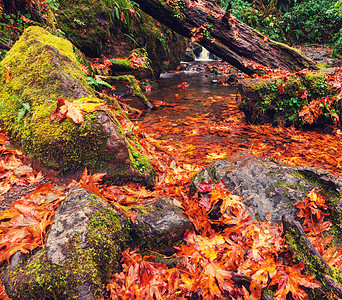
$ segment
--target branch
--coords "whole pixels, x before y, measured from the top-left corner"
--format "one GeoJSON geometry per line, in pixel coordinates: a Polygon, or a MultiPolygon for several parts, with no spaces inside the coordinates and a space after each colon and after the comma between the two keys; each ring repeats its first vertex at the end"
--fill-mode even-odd
{"type": "Polygon", "coordinates": [[[322,281],[322,276],[324,279],[324,285],[332,291],[336,295],[341,298],[342,296],[342,288],[339,283],[331,277],[342,276],[342,273],[336,268],[331,267],[323,258],[318,251],[314,246],[309,240],[306,235],[300,223],[297,221],[292,220],[292,221],[287,220],[285,216],[283,216],[282,221],[286,238],[288,240],[289,236],[294,238],[295,242],[302,248],[300,249],[291,249],[291,251],[300,251],[303,256],[304,254],[304,262],[308,261],[312,267],[317,272],[319,272],[319,277],[316,273],[316,279],[322,281]]]}
{"type": "Polygon", "coordinates": [[[6,44],[0,42],[0,49],[10,50],[12,47],[6,44]]]}

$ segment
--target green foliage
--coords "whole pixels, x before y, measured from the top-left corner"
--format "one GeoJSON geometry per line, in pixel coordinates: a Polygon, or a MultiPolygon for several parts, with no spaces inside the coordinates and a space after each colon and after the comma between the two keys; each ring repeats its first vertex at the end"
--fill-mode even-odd
{"type": "Polygon", "coordinates": [[[292,42],[298,42],[331,43],[342,24],[342,16],[339,9],[335,5],[336,1],[332,0],[306,0],[293,7],[291,11],[284,14],[282,22],[285,33],[292,42]],[[293,32],[296,36],[290,36],[293,32]]]}
{"type": "MultiPolygon", "coordinates": [[[[12,46],[19,38],[26,28],[37,25],[43,27],[52,33],[57,35],[61,35],[61,32],[55,29],[55,19],[51,10],[58,10],[59,5],[58,0],[47,0],[43,1],[33,0],[26,0],[15,7],[18,11],[6,11],[5,6],[1,6],[1,0],[0,1],[0,42],[12,46]]],[[[8,50],[0,49],[0,62],[5,56],[8,50]]]]}
{"type": "MultiPolygon", "coordinates": [[[[31,21],[27,22],[24,22],[22,16],[13,14],[2,13],[1,15],[0,13],[0,42],[12,46],[19,37],[23,30],[27,28],[29,25],[33,25],[35,22],[31,21]]],[[[7,52],[8,51],[4,49],[0,50],[0,61],[4,58],[7,52]]],[[[28,14],[23,15],[25,18],[30,19],[32,15],[28,14]]]]}
{"type": "Polygon", "coordinates": [[[49,9],[58,10],[59,6],[59,1],[57,0],[46,0],[42,3],[45,3],[51,8],[49,9]]]}
{"type": "Polygon", "coordinates": [[[139,13],[139,12],[135,9],[140,7],[139,6],[136,2],[129,0],[106,0],[107,6],[111,9],[112,13],[111,12],[112,21],[117,20],[118,20],[122,21],[125,26],[129,29],[132,27],[134,17],[139,18],[141,17],[139,13]]]}
{"type": "Polygon", "coordinates": [[[169,0],[168,3],[169,8],[172,10],[173,14],[174,17],[181,20],[184,19],[184,16],[183,12],[185,8],[185,2],[182,0],[169,0]]]}
{"type": "Polygon", "coordinates": [[[328,44],[335,43],[337,46],[342,44],[342,32],[340,29],[342,25],[342,6],[341,1],[331,0],[266,0],[254,1],[254,4],[243,0],[222,0],[221,4],[224,8],[231,4],[233,14],[241,20],[274,40],[296,44],[301,43],[323,43],[328,44]]]}

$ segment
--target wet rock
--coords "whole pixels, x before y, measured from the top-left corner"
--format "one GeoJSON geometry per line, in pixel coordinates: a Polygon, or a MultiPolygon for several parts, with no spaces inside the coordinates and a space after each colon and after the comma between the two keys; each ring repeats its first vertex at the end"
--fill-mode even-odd
{"type": "Polygon", "coordinates": [[[70,191],[65,200],[56,213],[54,222],[49,233],[45,247],[29,258],[24,259],[15,259],[3,276],[2,281],[8,294],[13,300],[18,299],[96,299],[101,295],[105,283],[113,272],[118,271],[121,253],[129,238],[129,232],[128,219],[120,213],[116,211],[107,203],[103,199],[89,191],[79,187],[74,187],[70,191]]]}
{"type": "Polygon", "coordinates": [[[194,229],[188,218],[179,207],[173,204],[172,200],[165,197],[158,199],[136,209],[137,214],[134,223],[121,213],[115,210],[99,196],[81,187],[73,187],[69,192],[63,204],[58,208],[44,247],[34,251],[33,255],[23,255],[19,252],[13,255],[7,268],[2,277],[2,282],[8,295],[14,300],[21,299],[27,300],[64,299],[98,299],[102,297],[106,282],[112,274],[119,271],[121,254],[124,249],[138,247],[142,250],[148,249],[171,255],[174,251],[173,246],[181,241],[186,229],[194,229]]]}
{"type": "Polygon", "coordinates": [[[196,57],[192,49],[191,48],[187,48],[183,59],[184,62],[190,62],[194,61],[196,57]]]}
{"type": "Polygon", "coordinates": [[[191,48],[192,49],[194,54],[197,59],[199,58],[201,53],[202,53],[203,47],[200,45],[196,43],[192,45],[191,48]]]}
{"type": "Polygon", "coordinates": [[[174,205],[172,200],[166,197],[163,197],[144,206],[142,210],[138,213],[132,226],[133,230],[133,240],[137,240],[139,244],[143,247],[169,255],[175,252],[173,246],[180,241],[181,241],[186,230],[194,229],[193,228],[192,224],[182,210],[178,206],[174,205]]]}
{"type": "Polygon", "coordinates": [[[297,210],[294,204],[305,199],[306,194],[314,188],[321,189],[321,192],[328,195],[328,206],[334,208],[337,224],[341,223],[341,215],[339,207],[341,207],[340,194],[342,190],[342,180],[325,171],[307,167],[292,167],[284,165],[278,162],[267,159],[259,159],[251,153],[246,151],[235,154],[225,160],[217,161],[194,176],[191,185],[191,191],[195,192],[202,181],[208,182],[210,178],[215,182],[221,179],[224,181],[228,190],[234,190],[234,194],[241,196],[249,211],[254,220],[265,220],[265,214],[270,211],[272,215],[271,221],[280,223],[283,215],[291,219],[295,217],[297,210]]]}
{"type": "Polygon", "coordinates": [[[217,67],[214,67],[210,69],[210,72],[216,75],[222,75],[222,72],[219,71],[217,67]]]}

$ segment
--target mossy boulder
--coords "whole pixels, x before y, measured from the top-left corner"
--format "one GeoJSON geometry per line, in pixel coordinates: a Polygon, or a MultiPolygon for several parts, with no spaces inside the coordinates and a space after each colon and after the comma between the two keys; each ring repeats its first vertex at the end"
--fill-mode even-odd
{"type": "Polygon", "coordinates": [[[149,250],[154,250],[159,253],[174,254],[173,246],[180,243],[186,230],[194,229],[192,224],[182,210],[174,204],[171,199],[164,197],[152,200],[143,205],[133,205],[129,207],[122,207],[123,211],[135,210],[136,214],[134,222],[122,213],[116,210],[108,203],[99,196],[90,191],[78,186],[73,186],[70,190],[64,202],[58,209],[54,217],[54,221],[48,234],[43,249],[36,250],[33,255],[23,255],[19,251],[11,257],[10,262],[2,276],[2,281],[8,294],[13,300],[20,299],[35,299],[39,300],[54,299],[102,299],[107,281],[113,273],[121,271],[120,261],[122,251],[129,247],[133,249],[139,247],[144,254],[150,255],[149,250]]]}
{"type": "Polygon", "coordinates": [[[57,118],[52,121],[49,119],[56,108],[58,98],[63,98],[67,101],[89,102],[93,105],[104,103],[96,98],[93,91],[87,83],[86,79],[73,53],[73,47],[70,41],[54,36],[38,26],[28,27],[0,64],[0,124],[13,139],[43,168],[49,170],[54,170],[61,173],[81,171],[86,167],[95,172],[106,172],[108,180],[119,184],[129,180],[141,182],[152,186],[154,173],[148,158],[140,153],[136,143],[129,143],[119,122],[105,104],[95,111],[85,113],[84,123],[78,124],[68,118],[60,122],[57,118]]]}
{"type": "MultiPolygon", "coordinates": [[[[327,95],[333,94],[333,90],[327,83],[324,72],[314,72],[310,73],[296,74],[284,79],[275,79],[271,78],[257,79],[246,79],[240,87],[241,99],[239,107],[244,113],[247,121],[256,124],[270,123],[275,125],[282,123],[288,126],[294,124],[299,127],[305,125],[305,121],[300,118],[298,114],[302,108],[306,106],[312,101],[327,95]]],[[[317,120],[315,125],[331,123],[332,119],[323,115],[317,120]]]]}
{"type": "Polygon", "coordinates": [[[155,76],[158,76],[161,71],[177,67],[184,54],[186,46],[185,38],[180,36],[159,23],[136,7],[132,7],[132,3],[127,0],[120,0],[116,1],[102,0],[95,2],[91,0],[59,0],[59,8],[55,12],[58,23],[58,27],[65,33],[67,38],[71,40],[73,44],[89,57],[100,57],[104,55],[109,58],[117,58],[128,57],[131,51],[136,48],[146,48],[155,76]]]}
{"type": "Polygon", "coordinates": [[[97,299],[102,298],[105,285],[112,273],[119,271],[121,254],[129,242],[130,222],[124,215],[116,211],[100,197],[93,193],[80,187],[73,187],[68,194],[65,201],[59,208],[55,216],[55,221],[48,235],[45,247],[37,252],[32,256],[12,264],[2,277],[2,281],[10,298],[14,299],[97,299]]]}

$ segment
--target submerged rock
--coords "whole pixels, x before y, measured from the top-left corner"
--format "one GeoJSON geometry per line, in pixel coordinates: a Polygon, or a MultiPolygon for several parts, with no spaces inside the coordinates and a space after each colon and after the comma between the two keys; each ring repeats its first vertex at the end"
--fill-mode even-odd
{"type": "Polygon", "coordinates": [[[91,192],[79,187],[74,187],[70,191],[64,202],[59,208],[55,216],[55,220],[47,239],[46,246],[31,257],[14,263],[3,275],[2,280],[9,298],[16,299],[97,299],[101,297],[106,282],[110,277],[112,273],[118,271],[121,254],[129,239],[129,221],[125,216],[115,210],[100,197],[91,192]]]}
{"type": "Polygon", "coordinates": [[[294,204],[305,199],[307,193],[313,189],[321,189],[322,193],[326,194],[328,198],[328,205],[334,209],[336,223],[341,225],[341,213],[339,208],[341,204],[340,194],[342,190],[342,180],[323,170],[319,170],[308,167],[292,167],[284,165],[279,162],[266,159],[259,159],[251,153],[246,151],[235,154],[225,160],[217,161],[194,176],[191,185],[191,191],[195,192],[202,181],[208,182],[211,179],[216,182],[222,179],[226,185],[227,190],[234,191],[234,194],[242,197],[243,203],[247,206],[250,213],[254,220],[266,221],[265,216],[267,212],[271,212],[272,217],[271,221],[280,223],[284,214],[291,219],[295,217],[297,210],[294,204]]]}
{"type": "Polygon", "coordinates": [[[152,187],[154,173],[148,158],[135,147],[136,143],[129,143],[120,124],[102,100],[96,98],[93,91],[88,84],[82,71],[74,55],[72,44],[66,40],[53,35],[39,27],[34,26],[26,29],[22,36],[7,54],[4,60],[0,62],[0,93],[2,101],[2,108],[0,112],[0,125],[41,167],[63,173],[68,172],[83,171],[86,166],[93,172],[107,172],[107,179],[118,184],[122,183],[128,180],[141,182],[152,187]],[[85,105],[98,105],[98,109],[85,113],[84,122],[77,124],[69,119],[51,121],[50,117],[57,107],[57,98],[63,98],[67,101],[85,105]]]}

